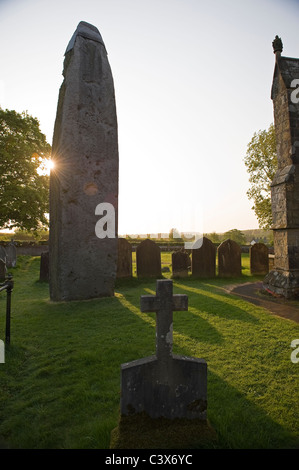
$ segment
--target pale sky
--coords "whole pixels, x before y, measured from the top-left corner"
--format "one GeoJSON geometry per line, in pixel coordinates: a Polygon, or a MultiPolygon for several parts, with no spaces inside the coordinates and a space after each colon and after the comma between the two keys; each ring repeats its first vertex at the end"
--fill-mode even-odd
{"type": "Polygon", "coordinates": [[[247,145],[256,131],[268,128],[273,119],[273,109],[270,95],[275,59],[272,48],[272,41],[277,33],[282,38],[285,56],[299,57],[299,0],[22,0],[0,0],[0,107],[22,112],[26,110],[40,121],[40,127],[51,145],[59,90],[63,79],[62,72],[65,49],[79,22],[86,21],[98,27],[105,43],[114,80],[118,119],[120,171],[119,180],[119,234],[168,232],[173,226],[180,231],[223,232],[233,228],[242,230],[258,228],[258,223],[246,195],[249,184],[244,161],[247,145]]]}

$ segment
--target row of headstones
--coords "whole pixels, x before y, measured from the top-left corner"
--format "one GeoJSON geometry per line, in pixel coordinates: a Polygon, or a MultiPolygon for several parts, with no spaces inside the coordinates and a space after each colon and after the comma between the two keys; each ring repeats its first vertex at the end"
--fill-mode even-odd
{"type": "MultiPolygon", "coordinates": [[[[216,252],[218,255],[218,275],[221,277],[236,277],[241,275],[241,250],[239,245],[235,242],[229,239],[220,244],[218,248],[208,239],[203,236],[201,246],[192,250],[192,258],[185,250],[179,250],[172,253],[172,273],[173,277],[187,277],[190,270],[193,276],[204,277],[208,278],[216,276],[216,252]]],[[[139,244],[136,249],[136,264],[138,277],[161,277],[162,273],[161,264],[161,251],[159,246],[152,240],[146,239],[139,244]]],[[[125,238],[118,238],[118,255],[117,278],[128,278],[132,277],[132,246],[125,238]]],[[[250,265],[252,274],[267,274],[269,270],[268,247],[261,243],[257,243],[250,248],[250,265]]],[[[49,281],[49,252],[41,253],[40,280],[45,281],[49,281]]]]}
{"type": "Polygon", "coordinates": [[[12,240],[4,249],[4,247],[0,245],[0,281],[4,280],[8,269],[16,266],[17,260],[17,253],[15,244],[14,244],[12,240]]]}
{"type": "MultiPolygon", "coordinates": [[[[239,245],[232,240],[228,239],[220,244],[217,249],[213,243],[207,238],[203,237],[198,243],[199,247],[191,250],[192,258],[185,250],[179,250],[172,253],[172,273],[173,277],[183,277],[188,276],[188,272],[191,270],[193,276],[204,277],[216,277],[216,252],[218,256],[218,275],[221,277],[236,277],[241,275],[241,249],[239,245]]],[[[159,246],[152,240],[146,239],[139,244],[136,249],[136,264],[138,277],[161,277],[161,251],[159,246]]],[[[269,270],[269,254],[267,246],[262,243],[256,243],[250,247],[250,268],[252,274],[267,274],[269,270]]],[[[119,237],[118,244],[118,261],[117,278],[132,277],[132,245],[125,239],[119,237]]]]}

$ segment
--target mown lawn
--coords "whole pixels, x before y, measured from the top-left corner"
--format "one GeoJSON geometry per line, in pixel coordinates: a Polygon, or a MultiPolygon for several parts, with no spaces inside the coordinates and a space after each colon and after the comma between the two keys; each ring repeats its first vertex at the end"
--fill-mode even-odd
{"type": "MultiPolygon", "coordinates": [[[[15,282],[12,301],[11,346],[5,350],[5,364],[0,364],[0,446],[12,448],[109,448],[110,432],[118,424],[120,392],[120,363],[155,354],[155,314],[140,313],[139,303],[141,294],[155,293],[155,281],[118,281],[114,297],[80,302],[54,303],[49,301],[48,284],[39,282],[39,258],[19,257],[18,266],[12,270],[15,282]]],[[[174,280],[174,292],[189,295],[189,311],[174,313],[174,353],[205,358],[208,364],[208,417],[218,435],[217,448],[299,448],[299,410],[298,391],[299,365],[291,362],[291,341],[299,336],[299,324],[280,318],[235,296],[227,294],[222,287],[226,284],[256,280],[250,276],[248,255],[242,258],[243,278],[223,280],[198,280],[194,279],[174,280]]],[[[0,339],[4,339],[5,319],[5,293],[0,294],[0,339]]],[[[162,265],[171,265],[171,254],[163,254],[162,265]]]]}

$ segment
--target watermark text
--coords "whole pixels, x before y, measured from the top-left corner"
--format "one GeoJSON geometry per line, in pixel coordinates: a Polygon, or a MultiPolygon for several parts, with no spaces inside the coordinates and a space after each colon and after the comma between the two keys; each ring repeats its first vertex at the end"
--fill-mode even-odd
{"type": "Polygon", "coordinates": [[[294,339],[291,343],[291,348],[295,348],[293,352],[292,350],[291,357],[291,362],[294,363],[294,364],[299,362],[299,339],[294,339]]]}
{"type": "Polygon", "coordinates": [[[0,364],[3,363],[5,363],[5,350],[4,341],[2,340],[0,340],[0,364]]]}

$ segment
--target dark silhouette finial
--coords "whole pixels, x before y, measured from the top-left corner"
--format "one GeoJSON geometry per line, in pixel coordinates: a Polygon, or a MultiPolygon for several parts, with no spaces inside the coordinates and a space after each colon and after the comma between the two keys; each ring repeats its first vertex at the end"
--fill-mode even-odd
{"type": "Polygon", "coordinates": [[[283,44],[281,38],[280,39],[278,35],[276,35],[275,38],[272,43],[273,50],[274,54],[279,53],[281,53],[283,49],[283,44]]]}

